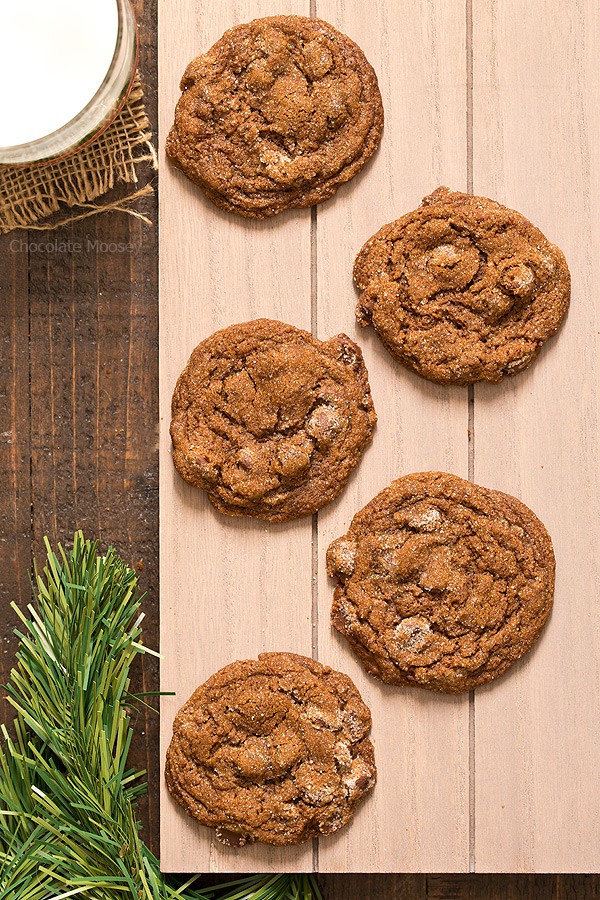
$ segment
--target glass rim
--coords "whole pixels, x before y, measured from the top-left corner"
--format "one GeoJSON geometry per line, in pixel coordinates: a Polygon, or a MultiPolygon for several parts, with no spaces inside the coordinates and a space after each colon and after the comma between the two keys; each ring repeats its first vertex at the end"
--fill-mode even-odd
{"type": "Polygon", "coordinates": [[[112,123],[123,107],[130,93],[136,75],[139,52],[136,16],[130,0],[116,0],[118,15],[118,30],[113,57],[103,80],[95,93],[89,101],[74,117],[52,132],[25,143],[0,148],[0,166],[15,166],[42,165],[67,158],[85,147],[102,134],[112,123]],[[95,117],[93,113],[103,107],[101,116],[95,117]]]}

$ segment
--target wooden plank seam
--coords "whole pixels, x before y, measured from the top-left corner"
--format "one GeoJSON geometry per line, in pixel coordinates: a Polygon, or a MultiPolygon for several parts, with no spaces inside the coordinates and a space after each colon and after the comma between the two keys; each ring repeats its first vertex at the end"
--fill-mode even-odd
{"type": "MultiPolygon", "coordinates": [[[[473,76],[473,0],[466,0],[465,20],[466,32],[465,36],[466,52],[466,130],[467,192],[473,194],[473,93],[474,89],[473,76]]],[[[469,872],[474,874],[476,867],[475,824],[475,793],[476,789],[475,758],[476,725],[475,714],[475,694],[472,690],[469,695],[469,787],[468,791],[469,813],[469,872]]],[[[473,385],[468,386],[468,480],[475,482],[475,389],[473,385]]]]}

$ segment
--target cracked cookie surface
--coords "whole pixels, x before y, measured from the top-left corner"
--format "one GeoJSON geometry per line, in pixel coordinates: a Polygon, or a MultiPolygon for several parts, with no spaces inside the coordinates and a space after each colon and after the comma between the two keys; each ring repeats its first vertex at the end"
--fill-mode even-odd
{"type": "Polygon", "coordinates": [[[342,333],[323,343],[302,330],[274,320],[260,319],[228,327],[212,335],[197,346],[176,385],[173,397],[171,431],[174,464],[184,480],[207,491],[210,500],[220,512],[231,515],[246,515],[278,522],[311,514],[337,496],[372,436],[376,418],[361,349],[342,333]]]}
{"type": "Polygon", "coordinates": [[[264,653],[258,659],[230,663],[199,687],[177,714],[166,762],[166,785],[179,804],[203,824],[215,828],[219,840],[234,847],[255,841],[278,845],[303,843],[313,837],[334,832],[349,822],[357,806],[374,785],[376,777],[373,747],[368,738],[371,716],[350,678],[316,661],[291,653],[264,653]]]}
{"type": "Polygon", "coordinates": [[[345,636],[369,673],[388,683],[419,686],[446,692],[468,691],[501,675],[534,644],[550,612],[553,597],[555,564],[551,540],[543,524],[523,503],[511,496],[473,484],[448,473],[430,472],[410,475],[396,480],[354,516],[348,533],[331,544],[327,553],[328,574],[338,579],[332,607],[332,624],[345,636]]]}
{"type": "Polygon", "coordinates": [[[482,380],[496,382],[531,365],[545,341],[557,331],[567,312],[570,296],[570,275],[563,253],[521,214],[489,199],[438,188],[418,209],[385,226],[363,246],[355,261],[354,280],[361,293],[356,315],[361,325],[372,324],[388,350],[402,363],[433,382],[467,384],[482,380]]]}
{"type": "Polygon", "coordinates": [[[214,204],[239,215],[261,218],[270,216],[290,207],[309,206],[331,197],[342,183],[350,180],[364,165],[379,145],[383,126],[383,110],[376,75],[358,45],[324,21],[297,16],[273,16],[233,27],[206,53],[190,62],[181,82],[182,95],[177,105],[174,124],[167,140],[166,151],[173,163],[202,188],[214,204]]]}

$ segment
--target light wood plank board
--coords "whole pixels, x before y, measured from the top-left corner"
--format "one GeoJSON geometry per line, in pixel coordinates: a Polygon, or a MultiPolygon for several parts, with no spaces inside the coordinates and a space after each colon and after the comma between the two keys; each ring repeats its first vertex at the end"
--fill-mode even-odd
{"type": "MultiPolygon", "coordinates": [[[[598,91],[598,11],[593,0],[575,4],[568,11],[551,0],[496,0],[485,5],[453,0],[376,0],[315,0],[311,10],[358,41],[378,73],[387,117],[382,147],[363,172],[313,215],[307,209],[251,223],[215,209],[181,174],[162,164],[160,210],[161,574],[161,689],[177,691],[161,703],[161,760],[169,742],[174,714],[196,686],[224,664],[276,648],[311,654],[351,675],[372,710],[379,783],[351,826],[313,846],[278,850],[257,846],[228,851],[178,809],[162,786],[161,860],[164,871],[513,871],[573,871],[598,869],[598,743],[599,640],[592,605],[598,589],[598,395],[592,262],[598,249],[597,201],[598,91]],[[550,527],[558,555],[558,587],[555,613],[536,651],[500,682],[477,692],[474,700],[385,687],[367,676],[328,622],[333,586],[325,573],[325,552],[330,541],[345,531],[354,512],[394,478],[411,471],[442,468],[465,477],[474,468],[475,481],[520,495],[550,527]],[[342,495],[313,520],[276,527],[218,516],[201,493],[187,487],[173,471],[168,431],[172,388],[194,345],[218,328],[261,315],[284,319],[326,338],[343,330],[362,345],[379,418],[375,439],[342,495]],[[353,256],[378,226],[415,207],[439,183],[465,190],[474,174],[474,189],[522,210],[565,249],[574,277],[574,307],[564,330],[529,371],[504,384],[475,389],[473,442],[469,443],[467,390],[433,386],[394,363],[370,331],[359,331],[354,322],[353,256]],[[474,60],[472,91],[469,73],[471,48],[474,60]]],[[[161,162],[183,71],[189,59],[209,48],[228,26],[265,14],[311,12],[306,2],[162,0],[159,6],[161,162]]]]}
{"type": "Polygon", "coordinates": [[[572,303],[566,324],[528,371],[501,386],[475,389],[475,480],[518,495],[543,519],[553,539],[557,562],[555,606],[548,626],[536,649],[503,680],[475,693],[476,860],[479,871],[599,872],[600,868],[600,625],[597,600],[600,593],[600,522],[599,407],[600,300],[597,267],[600,251],[600,7],[595,0],[564,4],[548,0],[525,3],[493,0],[485,17],[476,6],[474,18],[474,192],[493,196],[523,212],[564,250],[572,274],[572,303]]]}
{"type": "Polygon", "coordinates": [[[343,495],[319,513],[318,533],[319,589],[319,656],[351,675],[372,711],[374,740],[378,765],[378,786],[351,826],[318,846],[320,871],[362,871],[366,865],[376,871],[468,871],[469,827],[468,782],[469,773],[468,696],[457,698],[385,686],[366,674],[344,640],[330,626],[330,609],[334,584],[325,571],[325,553],[330,542],[345,532],[355,512],[395,478],[412,471],[443,469],[468,477],[468,406],[466,388],[443,389],[422,379],[395,363],[371,329],[362,329],[356,323],[354,310],[358,296],[352,284],[352,266],[359,248],[384,223],[419,204],[423,195],[444,182],[466,190],[467,162],[465,132],[465,8],[463,0],[411,0],[402,4],[344,4],[331,0],[318,0],[317,13],[359,43],[378,73],[386,115],[383,143],[371,167],[317,210],[317,302],[319,335],[345,331],[362,345],[379,420],[374,441],[343,495]]]}
{"type": "MultiPolygon", "coordinates": [[[[274,317],[311,330],[310,210],[302,210],[265,222],[253,222],[217,210],[182,174],[163,164],[161,176],[160,223],[160,320],[161,474],[160,478],[162,687],[177,693],[162,702],[162,760],[168,744],[173,717],[181,704],[211,674],[234,659],[254,658],[266,650],[289,650],[311,656],[312,556],[311,519],[279,526],[222,516],[213,510],[204,493],[187,486],[171,466],[169,437],[170,401],[174,385],[194,346],[218,328],[262,316],[274,317]]],[[[307,14],[309,5],[301,0],[227,3],[164,1],[160,9],[161,44],[159,62],[161,139],[163,147],[179,93],[178,84],[189,60],[212,45],[231,24],[280,11],[307,14]]],[[[174,804],[163,785],[161,808],[161,862],[165,871],[238,871],[311,870],[313,849],[310,845],[283,851],[255,844],[238,854],[215,840],[212,832],[199,826],[174,804]]]]}

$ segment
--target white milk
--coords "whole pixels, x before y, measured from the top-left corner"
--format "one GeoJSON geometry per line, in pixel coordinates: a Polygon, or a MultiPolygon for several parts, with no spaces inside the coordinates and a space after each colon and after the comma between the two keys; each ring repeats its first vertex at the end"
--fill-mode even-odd
{"type": "Polygon", "coordinates": [[[9,147],[39,139],[59,129],[76,116],[92,99],[105,79],[114,55],[118,33],[118,15],[117,0],[0,0],[0,147],[9,147]]]}

